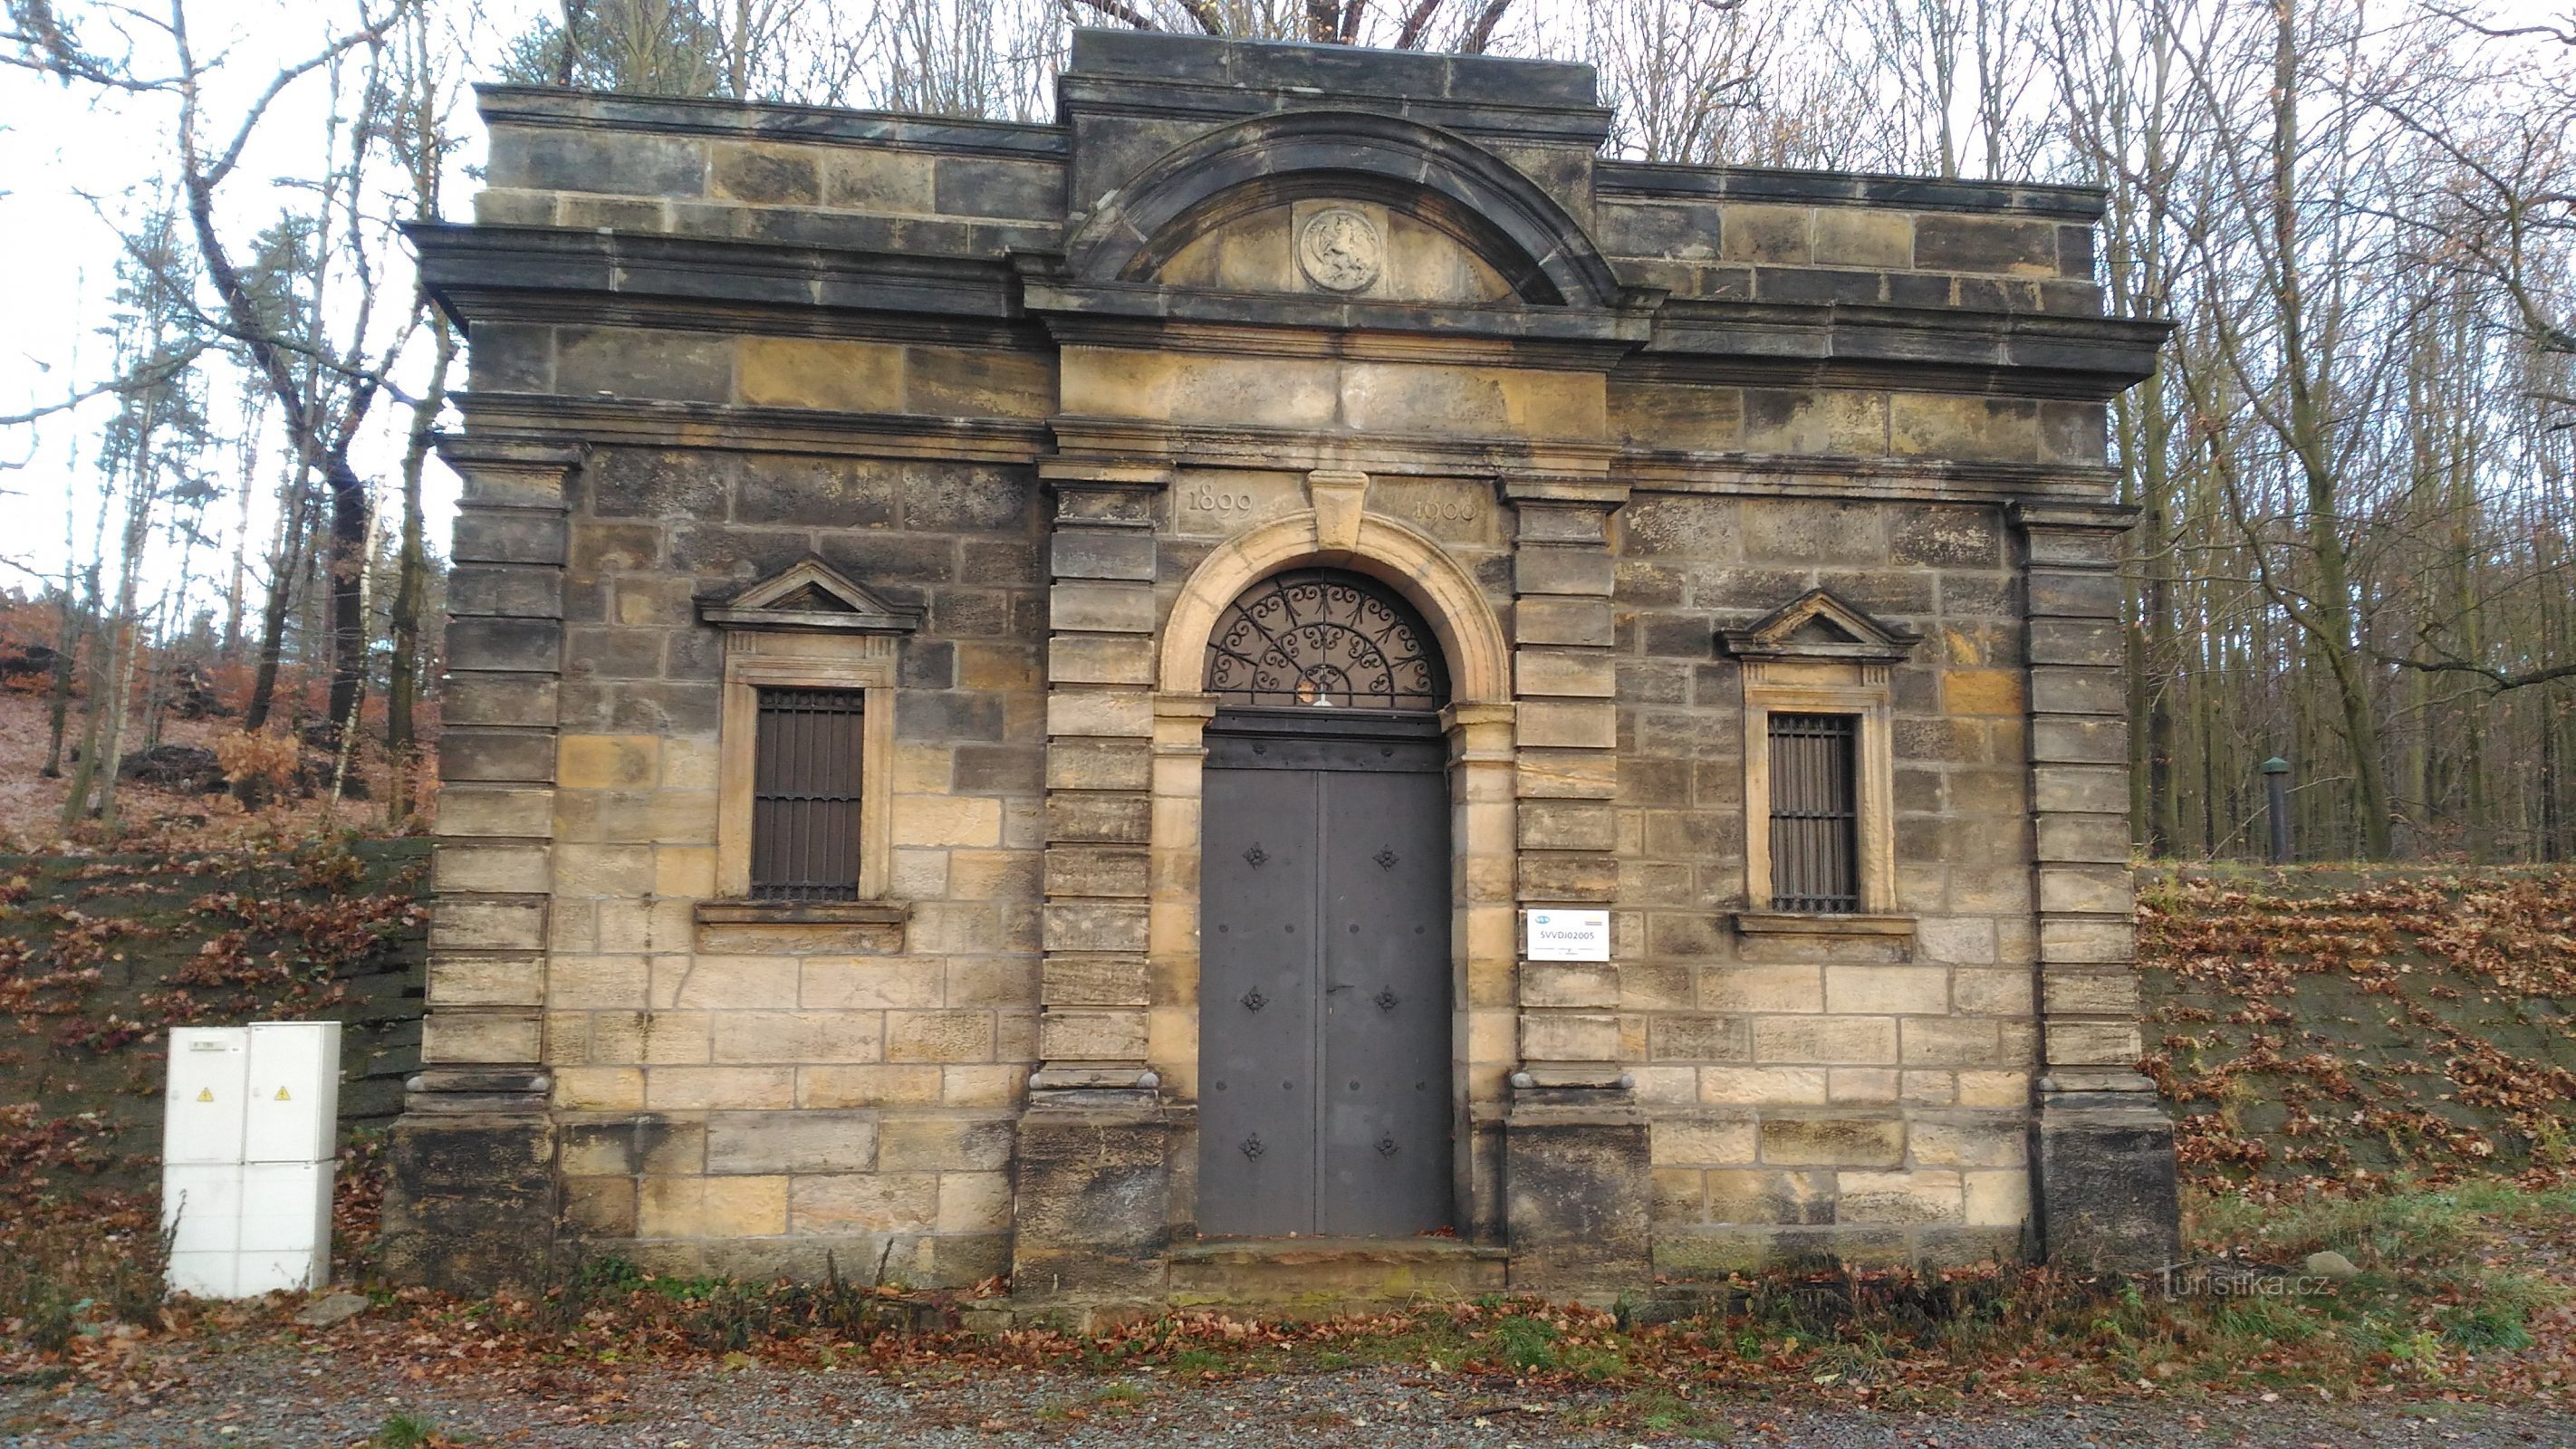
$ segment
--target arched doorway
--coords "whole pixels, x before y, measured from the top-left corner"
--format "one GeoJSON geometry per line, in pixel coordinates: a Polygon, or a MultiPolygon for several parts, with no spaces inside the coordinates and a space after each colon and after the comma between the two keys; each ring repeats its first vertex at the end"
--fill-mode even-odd
{"type": "Polygon", "coordinates": [[[1204,687],[1217,709],[1205,732],[1201,852],[1199,1226],[1205,1236],[1408,1236],[1454,1226],[1451,1054],[1451,840],[1441,708],[1449,699],[1448,673],[1433,631],[1400,595],[1362,574],[1299,568],[1254,582],[1221,613],[1208,639],[1204,687]]]}

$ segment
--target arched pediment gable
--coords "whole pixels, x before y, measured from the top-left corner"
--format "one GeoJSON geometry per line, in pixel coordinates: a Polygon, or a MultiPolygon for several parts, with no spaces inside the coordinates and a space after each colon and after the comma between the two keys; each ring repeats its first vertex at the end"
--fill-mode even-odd
{"type": "Polygon", "coordinates": [[[1307,200],[1330,199],[1375,203],[1447,234],[1499,277],[1511,296],[1528,305],[1607,309],[1619,295],[1616,278],[1578,221],[1526,175],[1465,140],[1399,117],[1336,111],[1306,111],[1256,118],[1208,134],[1167,153],[1102,202],[1069,242],[1067,259],[1073,276],[1090,283],[1150,283],[1189,244],[1238,218],[1307,200]]]}

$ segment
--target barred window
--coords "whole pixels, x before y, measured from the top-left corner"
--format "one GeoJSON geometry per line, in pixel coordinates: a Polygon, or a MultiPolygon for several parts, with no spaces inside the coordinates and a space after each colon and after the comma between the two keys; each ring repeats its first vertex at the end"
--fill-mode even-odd
{"type": "Polygon", "coordinates": [[[757,690],[757,719],[751,812],[750,894],[756,899],[784,901],[846,901],[858,899],[861,864],[863,720],[863,690],[762,688],[757,690]]]}
{"type": "Polygon", "coordinates": [[[1857,716],[1846,714],[1774,714],[1769,715],[1770,816],[1773,910],[1833,914],[1856,913],[1860,903],[1856,770],[1857,716]]]}

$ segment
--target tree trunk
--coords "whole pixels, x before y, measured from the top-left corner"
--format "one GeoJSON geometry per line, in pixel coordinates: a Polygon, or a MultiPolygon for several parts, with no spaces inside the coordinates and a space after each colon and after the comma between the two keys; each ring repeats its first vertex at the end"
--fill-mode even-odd
{"type": "Polygon", "coordinates": [[[2173,598],[2175,540],[2172,532],[2169,457],[2170,428],[2160,373],[2150,376],[2140,388],[2141,456],[2138,462],[2144,505],[2140,526],[2146,567],[2140,603],[2144,616],[2144,690],[2145,836],[2150,854],[2163,859],[2177,853],[2179,832],[2174,779],[2174,694],[2180,673],[2173,598]]]}
{"type": "Polygon", "coordinates": [[[258,430],[254,424],[265,410],[254,403],[244,408],[241,466],[237,495],[237,508],[224,629],[221,644],[221,656],[227,663],[238,659],[243,642],[242,629],[246,611],[247,549],[255,465],[260,451],[251,444],[258,430]]]}
{"type": "Polygon", "coordinates": [[[119,588],[110,634],[111,692],[104,709],[104,738],[95,779],[96,813],[111,831],[117,822],[117,793],[136,676],[140,670],[144,639],[137,608],[143,553],[148,542],[150,518],[157,491],[151,443],[151,407],[147,404],[145,421],[135,460],[122,546],[119,588]]]}
{"type": "MultiPolygon", "coordinates": [[[[47,759],[39,774],[48,779],[60,777],[71,690],[77,654],[85,634],[83,612],[71,592],[71,570],[67,564],[56,650],[48,692],[49,741],[47,759]]],[[[94,602],[97,591],[96,565],[94,561],[89,574],[88,594],[94,602]]]]}
{"type": "MultiPolygon", "coordinates": [[[[187,211],[207,275],[257,373],[278,406],[293,456],[322,475],[330,494],[330,548],[331,720],[346,719],[362,685],[366,642],[358,577],[367,530],[367,492],[348,462],[347,442],[363,421],[375,393],[372,382],[356,381],[329,437],[305,397],[284,350],[270,336],[257,298],[221,240],[215,221],[215,191],[222,174],[203,169],[194,142],[194,75],[179,135],[187,211]]],[[[272,640],[263,639],[262,673],[273,690],[272,640]]],[[[257,718],[264,723],[270,702],[262,695],[257,718]]]]}
{"type": "Polygon", "coordinates": [[[2310,633],[2333,680],[2352,772],[2360,854],[2371,861],[2389,858],[2391,825],[2378,726],[2359,645],[2348,550],[2342,530],[2338,484],[2328,453],[2329,406],[2320,393],[2331,384],[2331,374],[2313,358],[2300,258],[2297,207],[2300,140],[2297,97],[2300,80],[2295,7],[2281,0],[2276,7],[2271,197],[2283,363],[2289,397],[2289,443],[2301,470],[2305,496],[2305,523],[2317,578],[2311,599],[2316,618],[2310,633]]]}
{"type": "Polygon", "coordinates": [[[263,605],[261,634],[250,698],[244,713],[242,730],[253,734],[264,728],[272,712],[283,652],[285,628],[293,600],[293,572],[288,568],[283,547],[275,559],[271,583],[263,605]]]}
{"type": "Polygon", "coordinates": [[[275,693],[282,665],[286,628],[296,600],[297,561],[303,556],[308,472],[300,462],[289,462],[279,493],[279,513],[268,556],[269,584],[262,606],[261,629],[250,696],[241,726],[245,733],[255,733],[264,728],[273,712],[275,693]]]}
{"type": "Polygon", "coordinates": [[[2543,686],[2540,710],[2538,789],[2539,800],[2538,859],[2549,864],[2565,860],[2565,828],[2561,813],[2561,723],[2556,684],[2543,686]]]}
{"type": "Polygon", "coordinates": [[[326,706],[335,749],[341,729],[355,729],[366,680],[368,641],[364,574],[371,562],[366,556],[369,533],[369,502],[365,486],[348,463],[345,447],[336,446],[325,455],[323,470],[330,491],[327,628],[331,641],[331,674],[326,706]]]}
{"type": "Polygon", "coordinates": [[[109,673],[115,656],[113,624],[98,629],[99,643],[92,651],[89,688],[84,704],[81,744],[77,747],[60,819],[66,832],[86,816],[97,773],[101,721],[109,692],[109,673]]]}
{"type": "Polygon", "coordinates": [[[397,585],[390,613],[391,652],[387,700],[386,751],[391,770],[387,821],[398,828],[412,811],[410,770],[417,747],[415,706],[422,655],[421,622],[428,576],[422,507],[422,476],[455,353],[453,335],[443,316],[434,313],[430,319],[435,349],[430,380],[412,410],[412,423],[401,468],[402,528],[397,585]]]}

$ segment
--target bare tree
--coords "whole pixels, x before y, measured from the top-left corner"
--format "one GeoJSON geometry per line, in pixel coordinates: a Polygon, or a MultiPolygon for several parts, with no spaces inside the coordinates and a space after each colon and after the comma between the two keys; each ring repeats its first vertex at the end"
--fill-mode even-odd
{"type": "Polygon", "coordinates": [[[891,110],[926,114],[1042,120],[1053,105],[1052,80],[1064,46],[1063,6],[1055,0],[902,0],[875,6],[869,38],[870,103],[891,110]]]}
{"type": "Polygon", "coordinates": [[[1888,170],[1927,171],[1947,179],[1968,175],[1972,164],[1985,177],[2008,177],[2038,170],[2045,130],[2029,101],[2044,75],[2030,0],[1829,0],[1835,7],[1822,32],[1843,73],[1857,82],[1841,89],[1844,122],[1872,128],[1874,157],[1858,163],[1888,170]]]}
{"type": "Polygon", "coordinates": [[[1499,50],[1510,37],[1505,25],[1513,16],[1513,0],[1396,0],[1383,9],[1365,0],[1063,0],[1067,7],[1093,19],[1137,29],[1251,39],[1284,40],[1477,54],[1499,50]]]}
{"type": "Polygon", "coordinates": [[[1613,143],[1630,156],[1653,162],[1769,162],[1779,160],[1781,120],[1774,104],[1790,12],[1787,7],[1754,8],[1740,0],[1584,0],[1588,57],[1602,73],[1604,102],[1617,110],[1613,143]]]}
{"type": "MultiPolygon", "coordinates": [[[[2057,0],[2046,17],[2059,125],[2076,175],[2104,190],[2107,200],[2101,263],[2108,310],[2116,316],[2169,318],[2178,246],[2171,206],[2182,157],[2175,131],[2182,100],[2165,0],[2057,0]]],[[[2113,401],[2111,418],[2126,500],[2140,509],[2140,524],[2132,536],[2130,652],[2134,817],[2151,852],[2171,855],[2181,835],[2175,771],[2180,637],[2174,587],[2177,573],[2174,439],[2181,421],[2161,371],[2113,401]]]]}
{"type": "MultiPolygon", "coordinates": [[[[2232,512],[2248,540],[2260,582],[2331,679],[2350,770],[2363,855],[2376,860],[2389,855],[2392,828],[2378,713],[2352,567],[2353,526],[2340,454],[2356,409],[2349,255],[2359,244],[2347,206],[2360,141],[2347,108],[2317,132],[2303,121],[2302,104],[2316,94],[2319,50],[2350,62],[2358,28],[2350,11],[2266,7],[2261,13],[2215,4],[2177,48],[2206,113],[2211,165],[2185,227],[2210,304],[2210,343],[2240,402],[2261,425],[2290,491],[2282,509],[2269,513],[2239,472],[2231,481],[2232,512]],[[2283,566],[2282,549],[2300,553],[2300,568],[2283,566]],[[2268,77],[2252,59],[2268,49],[2268,77]],[[2267,516],[2285,525],[2266,533],[2267,516]]],[[[2204,376],[2193,401],[2206,414],[2214,402],[2204,376]]]]}
{"type": "MultiPolygon", "coordinates": [[[[390,613],[385,750],[392,767],[387,806],[388,822],[400,828],[413,808],[409,779],[419,743],[416,713],[424,660],[423,615],[429,583],[422,480],[458,351],[457,338],[445,315],[422,299],[414,304],[425,314],[432,344],[428,383],[412,401],[400,468],[402,509],[395,585],[390,613]]],[[[388,146],[404,172],[414,219],[433,222],[442,216],[442,178],[459,142],[452,125],[454,106],[461,90],[449,37],[429,11],[407,12],[396,35],[397,100],[390,110],[393,131],[388,146]]],[[[343,737],[343,770],[351,740],[343,737]]]]}
{"type": "MultiPolygon", "coordinates": [[[[207,443],[200,380],[192,373],[178,373],[157,386],[124,393],[118,413],[105,430],[100,458],[101,516],[121,505],[114,607],[101,623],[81,753],[73,769],[62,813],[65,827],[94,815],[114,829],[118,776],[146,637],[137,602],[154,515],[207,443]]],[[[188,348],[196,320],[180,216],[166,198],[143,216],[119,265],[117,344],[129,376],[188,348]]]]}

